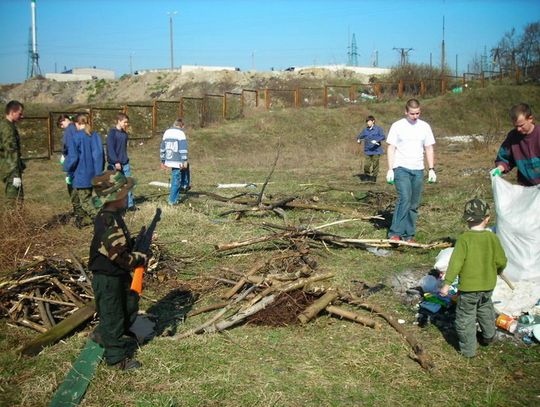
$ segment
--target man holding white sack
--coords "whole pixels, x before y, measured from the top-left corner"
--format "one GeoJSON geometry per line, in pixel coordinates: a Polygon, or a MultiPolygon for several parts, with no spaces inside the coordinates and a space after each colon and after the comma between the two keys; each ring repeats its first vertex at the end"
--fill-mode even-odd
{"type": "Polygon", "coordinates": [[[515,128],[508,133],[498,152],[495,162],[496,166],[491,172],[494,198],[497,217],[497,233],[508,259],[508,264],[503,274],[514,283],[515,289],[511,290],[505,283],[498,281],[493,296],[497,311],[513,315],[518,315],[523,312],[530,312],[540,297],[540,133],[540,126],[536,126],[530,106],[522,102],[512,107],[509,114],[515,128]],[[517,168],[517,180],[519,185],[512,185],[499,176],[517,168]]]}
{"type": "Polygon", "coordinates": [[[540,185],[540,127],[535,125],[533,115],[530,106],[524,103],[521,103],[512,107],[510,111],[510,116],[514,126],[513,130],[509,132],[506,138],[499,149],[495,162],[496,167],[491,172],[491,176],[499,176],[507,173],[517,166],[517,180],[520,185],[527,186],[540,185]]]}

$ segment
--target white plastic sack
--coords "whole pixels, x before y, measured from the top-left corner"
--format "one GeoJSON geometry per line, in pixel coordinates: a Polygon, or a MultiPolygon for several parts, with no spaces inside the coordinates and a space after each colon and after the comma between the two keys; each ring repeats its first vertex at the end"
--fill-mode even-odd
{"type": "Polygon", "coordinates": [[[515,315],[530,310],[540,298],[540,186],[526,187],[511,184],[500,177],[492,177],[492,182],[497,220],[497,233],[509,262],[503,273],[513,282],[516,290],[512,290],[499,278],[493,294],[493,300],[497,311],[515,315]]]}
{"type": "Polygon", "coordinates": [[[436,258],[436,261],[433,267],[435,269],[441,272],[442,272],[446,273],[449,263],[452,254],[454,249],[452,246],[451,248],[447,248],[440,251],[436,258]]]}

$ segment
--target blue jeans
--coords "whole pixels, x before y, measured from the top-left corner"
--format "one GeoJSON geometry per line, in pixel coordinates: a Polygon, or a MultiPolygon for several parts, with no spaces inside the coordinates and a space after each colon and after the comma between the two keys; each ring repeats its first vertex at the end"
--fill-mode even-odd
{"type": "Polygon", "coordinates": [[[176,204],[180,197],[180,190],[186,190],[190,185],[190,171],[189,167],[184,169],[172,168],[171,173],[171,185],[168,204],[172,205],[176,204]]]}
{"type": "Polygon", "coordinates": [[[394,179],[398,197],[393,217],[391,226],[388,233],[388,237],[397,236],[404,240],[408,240],[414,237],[416,233],[416,222],[418,214],[417,212],[420,204],[423,187],[423,170],[411,170],[401,167],[394,168],[394,179]]]}
{"type": "MultiPolygon", "coordinates": [[[[123,165],[122,166],[122,171],[121,171],[126,177],[131,176],[130,164],[128,163],[123,165]]],[[[131,191],[129,191],[128,194],[128,208],[130,208],[134,206],[134,200],[133,195],[131,191]]],[[[107,170],[110,170],[115,171],[115,167],[114,164],[112,164],[108,163],[107,168],[107,170]]]]}

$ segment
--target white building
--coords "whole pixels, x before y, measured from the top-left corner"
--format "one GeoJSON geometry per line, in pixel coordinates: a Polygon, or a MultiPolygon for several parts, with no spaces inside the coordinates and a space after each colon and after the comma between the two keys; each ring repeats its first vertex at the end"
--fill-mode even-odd
{"type": "Polygon", "coordinates": [[[59,81],[83,81],[97,79],[106,79],[111,80],[115,79],[115,72],[112,70],[98,69],[94,67],[92,68],[74,68],[70,70],[60,73],[46,73],[45,75],[46,79],[54,80],[59,81]]]}

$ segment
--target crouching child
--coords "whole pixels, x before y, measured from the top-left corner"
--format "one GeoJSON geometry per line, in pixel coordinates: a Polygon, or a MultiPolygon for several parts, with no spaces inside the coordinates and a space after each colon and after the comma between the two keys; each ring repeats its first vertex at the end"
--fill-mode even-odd
{"type": "Polygon", "coordinates": [[[459,286],[460,295],[457,303],[455,324],[458,337],[460,351],[464,357],[474,357],[476,353],[477,341],[476,321],[480,325],[481,332],[479,336],[480,344],[487,345],[493,341],[496,331],[495,321],[496,317],[491,297],[496,284],[497,274],[502,272],[506,266],[507,259],[497,235],[486,228],[490,218],[490,212],[489,205],[481,199],[474,199],[466,203],[463,217],[470,229],[459,236],[452,254],[440,293],[444,296],[448,295],[449,285],[459,276],[459,286]]]}
{"type": "Polygon", "coordinates": [[[91,338],[105,348],[104,357],[107,364],[123,370],[138,368],[141,364],[132,358],[138,343],[128,330],[137,317],[139,295],[130,289],[132,280],[131,272],[135,267],[146,263],[146,255],[133,250],[133,242],[122,216],[128,203],[128,193],[135,184],[134,179],[126,176],[118,171],[107,171],[93,178],[92,183],[96,196],[93,197],[94,206],[100,210],[95,218],[94,233],[90,248],[89,269],[93,274],[92,284],[99,323],[91,338]]]}

